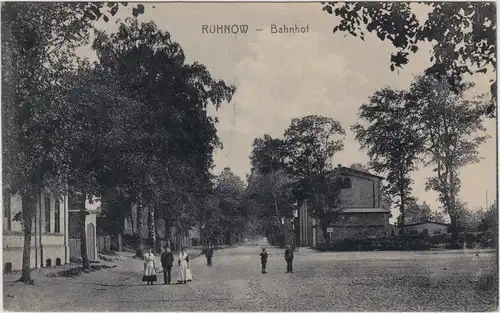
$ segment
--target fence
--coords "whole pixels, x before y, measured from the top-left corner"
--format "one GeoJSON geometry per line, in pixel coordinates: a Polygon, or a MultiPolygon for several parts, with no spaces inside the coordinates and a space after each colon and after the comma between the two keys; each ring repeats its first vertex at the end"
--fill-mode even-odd
{"type": "Polygon", "coordinates": [[[107,252],[111,250],[111,237],[109,236],[99,236],[97,239],[97,248],[98,252],[107,252]]]}
{"type": "Polygon", "coordinates": [[[81,246],[80,239],[69,239],[70,260],[70,261],[74,262],[81,258],[81,246]]]}
{"type": "MultiPolygon", "coordinates": [[[[81,243],[80,239],[69,239],[70,261],[74,262],[81,258],[81,243]]],[[[98,252],[106,252],[111,250],[111,240],[110,236],[99,236],[97,239],[97,244],[98,252]]],[[[87,250],[89,257],[93,258],[91,253],[87,250]]]]}

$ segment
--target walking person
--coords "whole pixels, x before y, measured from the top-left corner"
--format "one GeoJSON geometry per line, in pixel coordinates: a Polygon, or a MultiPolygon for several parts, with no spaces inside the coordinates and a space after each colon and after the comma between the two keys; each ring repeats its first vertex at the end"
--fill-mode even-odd
{"type": "Polygon", "coordinates": [[[147,285],[153,285],[153,283],[157,281],[157,276],[155,262],[155,256],[153,253],[153,249],[149,248],[147,253],[144,256],[144,271],[142,279],[143,282],[147,282],[147,285]]]}
{"type": "Polygon", "coordinates": [[[265,248],[262,248],[262,251],[260,255],[261,257],[262,272],[263,274],[267,273],[266,270],[267,261],[268,255],[265,248]]]}
{"type": "Polygon", "coordinates": [[[292,262],[293,264],[293,259],[294,257],[293,252],[290,246],[287,246],[285,250],[285,260],[287,264],[287,272],[285,273],[293,273],[292,262]]]}
{"type": "Polygon", "coordinates": [[[213,252],[214,252],[213,248],[210,247],[207,251],[206,254],[207,262],[207,266],[212,266],[212,262],[213,252]]]}
{"type": "Polygon", "coordinates": [[[173,266],[174,260],[174,256],[170,249],[166,246],[165,245],[165,250],[161,255],[161,260],[163,269],[164,283],[165,284],[170,284],[171,282],[171,271],[173,266]]]}
{"type": "MultiPolygon", "coordinates": [[[[182,248],[179,255],[179,261],[178,259],[179,268],[178,283],[182,284],[186,284],[188,280],[189,261],[189,256],[188,256],[186,248],[182,248]]],[[[190,277],[192,281],[192,277],[190,277]]]]}

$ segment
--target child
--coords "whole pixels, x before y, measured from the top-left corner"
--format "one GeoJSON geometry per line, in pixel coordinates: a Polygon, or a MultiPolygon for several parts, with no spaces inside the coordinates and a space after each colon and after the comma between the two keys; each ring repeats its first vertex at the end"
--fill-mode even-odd
{"type": "Polygon", "coordinates": [[[265,248],[262,248],[262,253],[260,254],[261,258],[262,272],[263,274],[267,273],[266,271],[266,267],[268,255],[265,248]]]}

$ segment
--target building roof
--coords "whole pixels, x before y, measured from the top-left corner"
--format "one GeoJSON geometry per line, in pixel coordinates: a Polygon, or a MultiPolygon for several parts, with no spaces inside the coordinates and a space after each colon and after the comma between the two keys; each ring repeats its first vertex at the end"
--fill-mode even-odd
{"type": "Polygon", "coordinates": [[[339,173],[344,174],[355,174],[368,176],[375,177],[380,179],[384,179],[384,177],[373,174],[367,171],[364,171],[352,168],[339,165],[339,166],[330,171],[331,174],[335,174],[339,173]]]}
{"type": "Polygon", "coordinates": [[[383,208],[346,208],[339,212],[340,213],[390,213],[390,211],[383,208]]]}
{"type": "Polygon", "coordinates": [[[433,224],[445,226],[450,226],[450,224],[438,222],[432,221],[423,221],[421,222],[413,223],[404,225],[407,226],[413,226],[425,224],[433,224]]]}

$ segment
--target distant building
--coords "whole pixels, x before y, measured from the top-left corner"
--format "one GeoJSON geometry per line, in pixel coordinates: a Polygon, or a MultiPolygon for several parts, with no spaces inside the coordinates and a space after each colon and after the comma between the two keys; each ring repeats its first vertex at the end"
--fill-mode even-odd
{"type": "MultiPolygon", "coordinates": [[[[89,203],[89,201],[86,201],[85,206],[85,221],[86,243],[87,256],[89,261],[94,261],[98,258],[96,232],[97,220],[98,207],[89,203]]],[[[70,197],[69,202],[69,232],[71,261],[75,261],[81,258],[80,228],[80,211],[77,202],[70,197]]]]}
{"type": "Polygon", "coordinates": [[[333,240],[339,240],[349,238],[358,238],[362,237],[390,235],[392,229],[389,225],[390,210],[384,203],[382,199],[381,182],[383,178],[379,176],[368,173],[368,171],[339,166],[326,175],[329,179],[337,181],[342,188],[340,196],[338,217],[328,225],[326,235],[320,225],[319,217],[315,217],[308,205],[308,199],[304,199],[299,202],[299,237],[301,246],[311,246],[316,247],[325,241],[325,236],[329,236],[333,240]]]}
{"type": "Polygon", "coordinates": [[[449,231],[450,224],[443,223],[430,221],[421,222],[405,225],[405,234],[410,235],[416,235],[420,236],[429,237],[438,235],[447,234],[449,231]]]}
{"type": "MultiPolygon", "coordinates": [[[[70,257],[69,249],[68,224],[68,197],[64,196],[60,200],[45,194],[40,194],[37,198],[35,211],[33,213],[33,219],[31,243],[31,268],[36,268],[47,267],[69,263],[70,257]]],[[[2,252],[4,272],[22,270],[22,262],[24,242],[24,232],[21,215],[22,213],[22,200],[20,195],[12,195],[4,190],[3,199],[3,248],[2,252]]]]}

